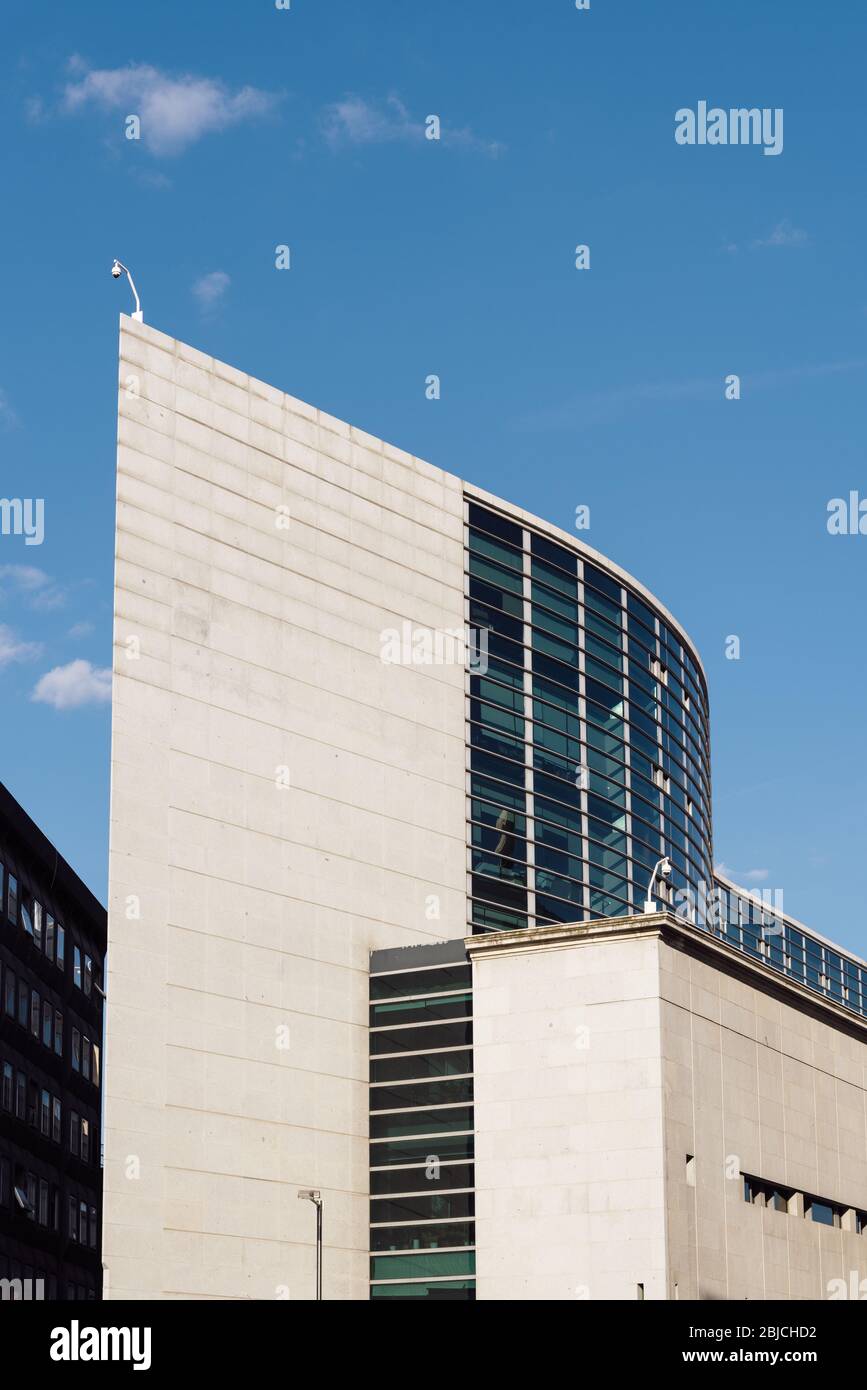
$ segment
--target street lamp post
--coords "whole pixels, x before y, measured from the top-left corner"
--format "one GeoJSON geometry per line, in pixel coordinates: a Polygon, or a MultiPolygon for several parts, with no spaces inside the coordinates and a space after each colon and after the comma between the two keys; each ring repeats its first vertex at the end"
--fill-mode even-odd
{"type": "Polygon", "coordinates": [[[315,1297],[317,1301],[322,1301],[322,1266],[323,1244],[323,1202],[321,1192],[317,1190],[302,1190],[297,1193],[298,1199],[312,1202],[316,1208],[316,1292],[315,1297]]]}

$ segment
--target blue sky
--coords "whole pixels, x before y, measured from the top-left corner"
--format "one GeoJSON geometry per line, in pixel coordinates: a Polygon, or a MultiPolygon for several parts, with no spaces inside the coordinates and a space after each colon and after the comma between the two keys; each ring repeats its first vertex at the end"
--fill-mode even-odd
{"type": "Polygon", "coordinates": [[[867,916],[862,907],[865,773],[863,608],[867,537],[828,535],[828,500],[867,490],[862,403],[867,382],[863,64],[867,10],[793,0],[757,15],[754,0],[697,6],[694,0],[593,0],[585,13],[568,0],[294,1],[286,12],[267,0],[72,6],[53,0],[7,9],[2,57],[4,330],[0,344],[0,450],[3,496],[45,499],[45,543],[0,535],[0,713],[4,737],[0,776],[101,898],[106,886],[109,733],[106,670],[110,666],[117,314],[130,297],[108,274],[114,255],[134,269],[148,322],[570,529],[579,503],[592,508],[588,542],[623,565],[662,599],[699,644],[711,684],[716,859],[755,887],[782,888],[786,909],[845,945],[867,955],[867,916]],[[773,158],[756,146],[678,146],[674,112],[704,100],[716,107],[783,108],[784,151],[773,158]],[[291,271],[275,270],[275,246],[291,247],[291,271]],[[127,115],[142,116],[141,140],[125,139],[127,115]],[[725,400],[725,376],[740,375],[741,399],[725,400]],[[424,139],[424,120],[439,115],[442,139],[424,139]],[[590,270],[575,270],[577,244],[590,245],[590,270]],[[442,378],[441,400],[425,399],[429,374],[442,378]],[[740,660],[724,657],[729,635],[740,637],[740,660]]]}

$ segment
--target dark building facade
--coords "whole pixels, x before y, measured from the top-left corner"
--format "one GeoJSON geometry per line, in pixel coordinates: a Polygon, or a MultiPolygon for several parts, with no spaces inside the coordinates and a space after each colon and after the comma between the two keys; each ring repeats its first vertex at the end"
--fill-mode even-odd
{"type": "Polygon", "coordinates": [[[100,1141],[103,994],[102,989],[106,936],[106,911],[6,789],[0,783],[0,1276],[2,1297],[67,1300],[100,1299],[102,1291],[101,1238],[102,1175],[100,1141]]]}

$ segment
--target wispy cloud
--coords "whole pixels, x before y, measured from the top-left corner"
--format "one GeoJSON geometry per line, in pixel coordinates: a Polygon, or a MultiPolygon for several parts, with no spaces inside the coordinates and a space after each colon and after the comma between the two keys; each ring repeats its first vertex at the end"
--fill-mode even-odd
{"type": "Polygon", "coordinates": [[[723,862],[715,865],[716,872],[728,878],[734,882],[747,883],[757,883],[767,881],[770,871],[765,868],[754,868],[741,873],[729,867],[723,862]]]}
{"type": "MultiPolygon", "coordinates": [[[[722,374],[717,377],[698,378],[626,384],[600,390],[581,393],[558,405],[540,409],[518,418],[517,423],[520,427],[561,429],[602,424],[619,417],[630,410],[653,404],[672,404],[682,401],[722,401],[722,374]]],[[[819,364],[741,374],[744,393],[753,393],[797,383],[802,380],[823,378],[867,369],[867,358],[840,362],[819,364]]]]}
{"type": "Polygon", "coordinates": [[[174,185],[171,180],[161,172],[153,169],[133,168],[130,172],[135,180],[144,187],[162,191],[170,188],[174,185]]]}
{"type": "Polygon", "coordinates": [[[22,595],[28,607],[40,611],[52,611],[64,606],[67,600],[67,591],[40,568],[26,565],[2,565],[0,569],[0,599],[9,591],[22,595]]]}
{"type": "Polygon", "coordinates": [[[27,98],[24,104],[25,117],[28,123],[32,125],[40,125],[46,118],[46,108],[43,99],[39,96],[32,96],[27,98]]]}
{"type": "Polygon", "coordinates": [[[40,655],[42,649],[40,644],[21,640],[8,626],[0,624],[0,668],[18,662],[23,662],[35,659],[40,655]]]}
{"type": "Polygon", "coordinates": [[[231,278],[226,272],[218,270],[204,275],[195,282],[192,287],[192,292],[198,302],[201,309],[206,312],[215,309],[223,298],[231,282],[231,278]]]}
{"type": "MultiPolygon", "coordinates": [[[[383,103],[377,104],[354,95],[348,95],[341,100],[326,107],[321,120],[323,135],[334,150],[345,147],[397,143],[422,143],[426,136],[426,120],[412,116],[404,102],[397,95],[390,95],[383,103]]],[[[480,137],[468,127],[452,127],[443,121],[440,134],[442,143],[495,158],[506,149],[501,142],[480,137]]]]}
{"type": "Polygon", "coordinates": [[[424,138],[424,126],[422,122],[413,120],[403,102],[397,96],[390,96],[380,109],[360,97],[349,96],[327,107],[321,119],[326,140],[333,146],[375,144],[399,141],[417,142],[424,138]]]}
{"type": "MultiPolygon", "coordinates": [[[[756,250],[787,248],[804,248],[812,244],[812,236],[805,230],[795,226],[787,219],[782,219],[766,236],[753,239],[747,245],[749,249],[756,250]]],[[[737,254],[742,247],[739,243],[731,239],[723,241],[723,249],[730,254],[737,254]]]]}
{"type": "Polygon", "coordinates": [[[103,110],[139,116],[141,124],[141,141],[157,156],[176,156],[205,136],[272,113],[281,98],[277,95],[248,85],[233,91],[219,79],[188,74],[172,74],[147,64],[135,64],[113,69],[91,69],[79,58],[73,58],[69,64],[77,79],[68,83],[64,90],[61,109],[70,115],[92,107],[103,110]]]}
{"type": "Polygon", "coordinates": [[[58,710],[65,710],[109,702],[111,698],[111,684],[112,674],[110,668],[95,668],[89,661],[78,659],[61,666],[55,667],[40,678],[35,687],[31,697],[33,701],[47,704],[58,710]]]}
{"type": "Polygon", "coordinates": [[[94,626],[92,622],[88,621],[80,621],[71,626],[68,632],[68,636],[74,640],[80,640],[92,634],[94,630],[94,626]]]}
{"type": "Polygon", "coordinates": [[[784,219],[778,223],[766,237],[754,240],[753,247],[757,249],[772,248],[795,247],[799,248],[807,246],[811,243],[811,238],[808,232],[791,224],[788,220],[784,219]]]}

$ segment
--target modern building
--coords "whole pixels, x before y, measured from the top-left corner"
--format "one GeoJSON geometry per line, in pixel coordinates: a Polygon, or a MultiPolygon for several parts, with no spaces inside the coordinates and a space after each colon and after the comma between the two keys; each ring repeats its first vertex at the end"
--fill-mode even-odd
{"type": "Polygon", "coordinates": [[[106,912],[4,786],[0,785],[0,1188],[0,1278],[3,1298],[76,1300],[102,1297],[100,1244],[102,1174],[100,1145],[103,964],[106,946],[106,912]]]}
{"type": "Polygon", "coordinates": [[[558,528],[125,316],[121,321],[110,879],[111,1005],[107,1043],[105,1261],[109,1297],[313,1298],[315,1214],[298,1190],[319,1189],[324,1201],[324,1296],[329,1299],[818,1298],[867,1275],[867,965],[713,872],[708,690],[699,655],[676,619],[635,578],[558,528]]]}

